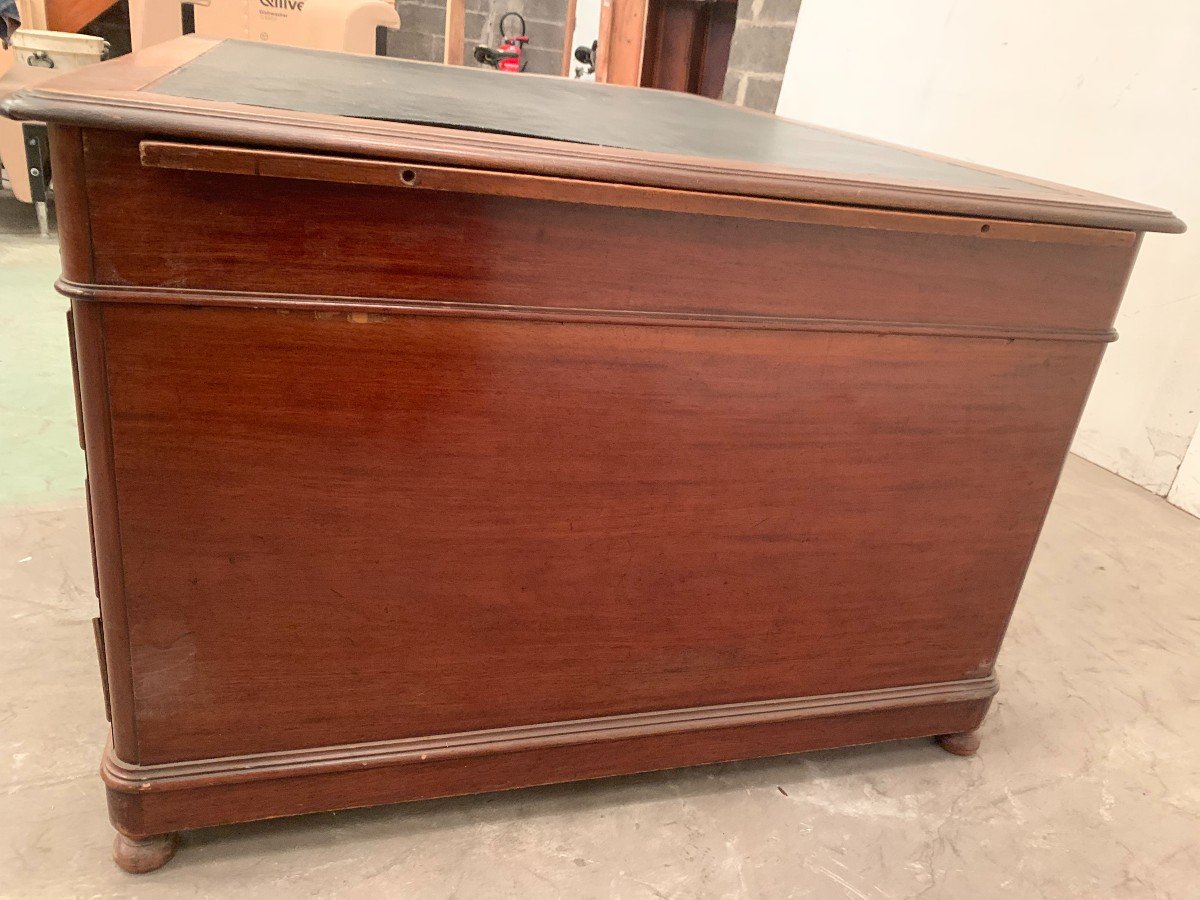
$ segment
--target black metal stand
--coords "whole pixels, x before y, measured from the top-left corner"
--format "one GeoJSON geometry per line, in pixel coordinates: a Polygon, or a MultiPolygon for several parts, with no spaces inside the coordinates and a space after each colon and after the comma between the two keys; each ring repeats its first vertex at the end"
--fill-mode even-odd
{"type": "Polygon", "coordinates": [[[22,128],[27,168],[32,198],[36,212],[40,232],[43,237],[50,236],[47,199],[51,175],[51,168],[47,126],[39,123],[23,123],[22,128]]]}

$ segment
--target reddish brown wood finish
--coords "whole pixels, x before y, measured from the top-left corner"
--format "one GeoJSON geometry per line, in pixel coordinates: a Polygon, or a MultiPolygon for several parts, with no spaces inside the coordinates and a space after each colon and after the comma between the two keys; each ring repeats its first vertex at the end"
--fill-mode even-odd
{"type": "Polygon", "coordinates": [[[53,141],[92,523],[113,743],[103,765],[120,862],[133,870],[165,860],[171,832],[220,823],[939,734],[951,752],[967,750],[992,698],[997,651],[1139,244],[1137,231],[1060,224],[1064,208],[1090,223],[1178,223],[1166,213],[1102,202],[994,198],[997,210],[1053,210],[1048,222],[1015,222],[980,214],[987,197],[950,192],[923,191],[943,214],[861,208],[872,197],[903,197],[913,186],[877,185],[853,208],[773,193],[768,177],[684,161],[632,162],[592,148],[568,163],[558,149],[512,139],[446,137],[443,130],[309,123],[304,153],[286,152],[305,116],[269,124],[270,141],[237,111],[130,101],[127,87],[172,57],[153,51],[141,66],[99,67],[96,96],[34,100],[57,121],[53,141]],[[250,147],[222,141],[238,122],[250,147]]]}
{"type": "Polygon", "coordinates": [[[120,832],[114,836],[113,849],[113,860],[121,869],[132,874],[142,874],[159,869],[173,857],[178,843],[178,836],[173,833],[155,835],[144,838],[131,838],[120,832]]]}
{"type": "Polygon", "coordinates": [[[977,752],[981,743],[978,733],[975,730],[941,735],[937,737],[938,744],[949,753],[960,756],[974,756],[977,752]]]}
{"type": "Polygon", "coordinates": [[[55,31],[70,33],[77,33],[113,5],[113,0],[45,0],[44,5],[45,24],[35,26],[30,24],[26,27],[42,27],[55,31]]]}
{"type": "Polygon", "coordinates": [[[189,172],[282,178],[422,191],[428,190],[712,216],[817,225],[977,237],[1028,242],[1133,247],[1137,241],[1135,233],[878,210],[831,207],[821,204],[564,178],[348,157],[143,139],[139,144],[142,166],[189,172]]]}
{"type": "Polygon", "coordinates": [[[515,210],[541,238],[537,246],[488,228],[488,195],[425,191],[142,167],[137,136],[84,135],[93,278],[111,286],[77,289],[76,332],[97,526],[116,761],[106,770],[118,827],[137,838],[215,822],[585,777],[879,739],[970,731],[982,717],[987,698],[947,701],[931,688],[867,711],[814,718],[802,701],[784,716],[721,730],[685,722],[664,733],[574,738],[571,725],[548,726],[550,742],[416,764],[403,756],[364,768],[355,760],[378,742],[429,736],[435,758],[445,735],[608,718],[641,712],[968,682],[990,671],[1137,242],[1047,225],[982,230],[928,217],[849,212],[843,224],[755,220],[523,199],[515,210]],[[289,202],[322,228],[267,229],[237,254],[219,252],[266,208],[290,222],[289,202]],[[502,292],[511,253],[539,259],[517,304],[502,292]],[[561,289],[571,263],[599,274],[584,307],[561,289]],[[590,237],[604,231],[636,278],[608,272],[590,237]],[[1047,283],[1062,284],[1057,303],[1020,301],[1047,283]],[[295,750],[348,746],[311,764],[295,750]],[[209,759],[194,776],[170,767],[209,759]],[[264,759],[253,776],[236,759],[264,759]]]}
{"type": "MultiPolygon", "coordinates": [[[[953,235],[919,215],[907,230],[769,221],[436,191],[143,168],[137,135],[89,131],[86,142],[92,236],[96,244],[95,281],[104,284],[296,294],[316,294],[607,310],[738,314],[1106,331],[1110,327],[1137,247],[1132,235],[1117,243],[1060,243],[1042,229],[1025,239],[1016,225],[1002,231],[983,220],[953,235]]],[[[1049,227],[1066,236],[1081,229],[1049,227]]]]}
{"type": "Polygon", "coordinates": [[[105,341],[137,715],[138,753],[129,760],[156,763],[777,697],[793,697],[970,678],[988,672],[1100,350],[1094,344],[604,325],[338,314],[106,305],[105,341]],[[937,653],[913,654],[913,635],[937,653]]]}
{"type": "Polygon", "coordinates": [[[649,0],[647,7],[641,81],[642,86],[685,92],[717,99],[722,95],[736,19],[737,0],[649,0]]]}
{"type": "Polygon", "coordinates": [[[640,84],[646,27],[647,0],[601,0],[595,78],[599,82],[617,85],[634,86],[640,84]]]}
{"type": "Polygon", "coordinates": [[[154,786],[117,779],[105,761],[110,817],[121,831],[136,837],[217,824],[411,800],[461,795],[787,753],[933,735],[943,728],[973,728],[984,718],[989,702],[985,700],[900,707],[826,718],[784,721],[734,728],[662,734],[455,758],[377,766],[359,765],[309,773],[301,767],[266,778],[199,777],[191,779],[165,780],[154,786]]]}
{"type": "Polygon", "coordinates": [[[68,126],[51,126],[51,158],[54,175],[54,199],[58,222],[60,253],[64,276],[85,283],[94,281],[94,271],[92,265],[92,245],[82,135],[80,128],[68,126]]]}

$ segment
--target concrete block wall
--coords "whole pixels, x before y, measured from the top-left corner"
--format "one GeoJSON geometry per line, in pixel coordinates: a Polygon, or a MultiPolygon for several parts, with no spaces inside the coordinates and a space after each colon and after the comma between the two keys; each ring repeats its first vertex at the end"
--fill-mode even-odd
{"type": "Polygon", "coordinates": [[[798,16],[801,0],[740,0],[723,96],[726,101],[768,112],[774,112],[778,101],[798,16]]]}
{"type": "MultiPolygon", "coordinates": [[[[566,0],[466,0],[464,61],[467,66],[476,66],[472,55],[476,45],[499,46],[499,21],[506,12],[518,12],[525,17],[530,40],[526,50],[527,73],[560,74],[566,10],[566,0]]],[[[389,36],[388,55],[400,58],[439,62],[443,56],[445,17],[445,0],[397,0],[396,7],[401,19],[401,29],[389,36]]]]}
{"type": "Polygon", "coordinates": [[[445,0],[397,0],[395,5],[401,21],[400,29],[388,35],[388,55],[405,59],[440,62],[443,58],[445,15],[445,0]]]}

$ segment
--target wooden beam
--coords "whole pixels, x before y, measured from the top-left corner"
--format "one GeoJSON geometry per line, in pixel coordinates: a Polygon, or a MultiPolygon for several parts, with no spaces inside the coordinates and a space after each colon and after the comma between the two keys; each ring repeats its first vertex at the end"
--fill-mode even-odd
{"type": "Polygon", "coordinates": [[[597,56],[596,81],[633,86],[640,86],[646,23],[647,0],[602,0],[597,56]]]}
{"type": "Polygon", "coordinates": [[[445,22],[445,30],[443,63],[450,65],[463,65],[464,61],[465,26],[465,0],[447,0],[445,22]]]}
{"type": "Polygon", "coordinates": [[[45,17],[48,30],[72,33],[76,33],[113,5],[114,0],[45,0],[45,17]]]}
{"type": "Polygon", "coordinates": [[[562,76],[569,77],[573,60],[574,46],[574,34],[576,22],[577,0],[567,0],[567,6],[564,27],[564,34],[561,71],[562,76]]]}

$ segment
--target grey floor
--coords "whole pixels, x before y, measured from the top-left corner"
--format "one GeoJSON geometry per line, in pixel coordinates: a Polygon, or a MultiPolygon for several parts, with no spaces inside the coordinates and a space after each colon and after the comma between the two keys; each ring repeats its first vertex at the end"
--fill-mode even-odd
{"type": "Polygon", "coordinates": [[[148,897],[681,898],[1048,898],[1200,897],[1200,521],[1098,468],[1072,458],[1046,526],[998,667],[1002,686],[975,759],[959,759],[918,741],[516,792],[209,830],[188,834],[176,859],[158,873],[134,877],[119,872],[108,859],[111,838],[97,768],[104,724],[89,620],[95,612],[61,301],[49,288],[58,267],[54,245],[37,239],[30,210],[0,198],[0,748],[0,897],[148,897]]]}

